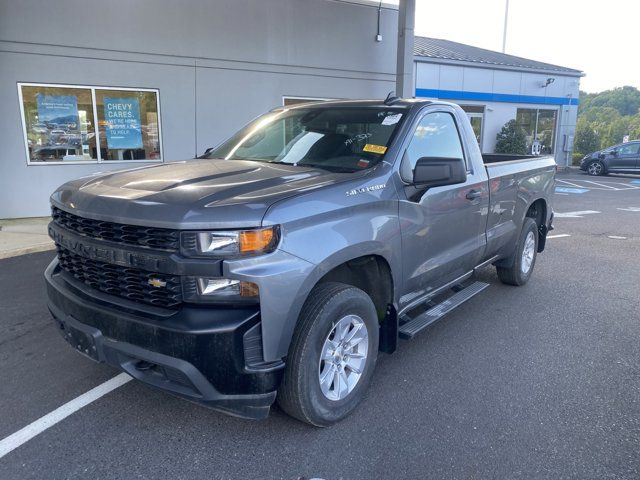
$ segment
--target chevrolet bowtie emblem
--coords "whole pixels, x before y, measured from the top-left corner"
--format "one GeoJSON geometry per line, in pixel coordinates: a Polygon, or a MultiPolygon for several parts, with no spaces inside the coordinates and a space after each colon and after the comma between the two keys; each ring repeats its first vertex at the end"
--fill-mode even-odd
{"type": "Polygon", "coordinates": [[[153,287],[157,288],[161,288],[167,286],[167,282],[163,280],[156,278],[151,278],[148,280],[148,284],[153,287]]]}

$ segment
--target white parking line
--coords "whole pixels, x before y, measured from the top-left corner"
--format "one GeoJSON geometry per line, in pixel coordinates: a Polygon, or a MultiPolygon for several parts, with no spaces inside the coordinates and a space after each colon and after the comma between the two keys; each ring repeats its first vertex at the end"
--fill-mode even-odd
{"type": "Polygon", "coordinates": [[[560,212],[555,212],[555,217],[558,218],[583,218],[584,215],[594,214],[598,214],[602,212],[597,211],[587,210],[588,211],[584,211],[560,212]]]}
{"type": "Polygon", "coordinates": [[[640,212],[640,207],[628,207],[626,208],[616,208],[619,210],[623,211],[636,212],[640,212]]]}
{"type": "Polygon", "coordinates": [[[568,180],[556,179],[557,182],[566,184],[574,187],[581,188],[586,188],[582,185],[580,185],[567,181],[568,180]]]}
{"type": "Polygon", "coordinates": [[[597,182],[591,180],[577,179],[572,179],[572,181],[561,179],[556,179],[556,182],[579,188],[584,188],[596,190],[615,191],[621,191],[638,189],[640,186],[633,185],[628,183],[620,182],[601,181],[597,182]],[[617,185],[619,186],[612,186],[617,185]]]}
{"type": "Polygon", "coordinates": [[[572,235],[568,234],[558,234],[556,235],[552,235],[545,237],[548,239],[562,238],[566,237],[570,237],[572,235]]]}
{"type": "Polygon", "coordinates": [[[583,182],[588,183],[609,189],[614,190],[619,190],[618,188],[609,186],[605,184],[587,180],[583,180],[583,182]]]}
{"type": "Polygon", "coordinates": [[[113,378],[79,396],[2,440],[0,442],[0,458],[1,458],[39,434],[56,424],[75,412],[130,381],[133,378],[123,372],[113,378]]]}

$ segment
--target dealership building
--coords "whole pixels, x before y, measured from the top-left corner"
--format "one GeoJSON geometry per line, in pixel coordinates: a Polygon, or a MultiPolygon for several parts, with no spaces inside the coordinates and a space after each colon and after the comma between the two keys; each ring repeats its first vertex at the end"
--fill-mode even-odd
{"type": "Polygon", "coordinates": [[[493,153],[496,135],[506,122],[514,118],[527,134],[528,147],[534,154],[553,153],[559,166],[570,158],[577,111],[580,71],[516,57],[443,40],[412,36],[412,9],[368,0],[197,0],[185,3],[162,0],[96,2],[90,9],[81,0],[59,0],[54,8],[43,0],[0,2],[0,100],[4,107],[0,131],[0,219],[48,215],[48,196],[57,186],[71,179],[100,172],[192,158],[220,142],[254,117],[277,106],[304,101],[344,98],[383,98],[400,85],[404,95],[447,100],[460,104],[469,116],[483,151],[493,153]]]}

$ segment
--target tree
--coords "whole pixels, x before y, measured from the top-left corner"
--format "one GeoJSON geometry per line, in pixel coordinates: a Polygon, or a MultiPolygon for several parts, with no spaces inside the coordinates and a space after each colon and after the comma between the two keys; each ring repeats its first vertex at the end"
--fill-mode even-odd
{"type": "Polygon", "coordinates": [[[524,131],[517,124],[515,120],[510,120],[502,127],[501,131],[497,134],[496,139],[495,153],[523,155],[528,153],[527,148],[526,136],[524,131]]]}
{"type": "Polygon", "coordinates": [[[622,142],[624,136],[628,135],[633,139],[640,139],[640,90],[630,85],[597,93],[590,93],[580,92],[580,100],[578,112],[578,119],[575,148],[580,153],[588,153],[592,151],[609,147],[622,142]],[[595,144],[593,137],[599,138],[599,146],[595,149],[590,148],[595,144]]]}
{"type": "Polygon", "coordinates": [[[631,86],[624,86],[624,87],[607,90],[602,92],[589,94],[584,92],[580,92],[580,105],[579,109],[580,113],[593,108],[604,107],[613,108],[622,116],[634,115],[638,113],[640,108],[640,90],[631,86]]]}
{"type": "Polygon", "coordinates": [[[628,122],[630,117],[622,117],[612,121],[605,130],[602,135],[601,148],[606,148],[620,143],[623,141],[623,137],[629,133],[628,126],[628,122]]]}
{"type": "Polygon", "coordinates": [[[580,119],[577,124],[575,138],[574,147],[575,153],[586,154],[594,152],[600,149],[600,137],[596,132],[593,124],[584,119],[580,119]]]}

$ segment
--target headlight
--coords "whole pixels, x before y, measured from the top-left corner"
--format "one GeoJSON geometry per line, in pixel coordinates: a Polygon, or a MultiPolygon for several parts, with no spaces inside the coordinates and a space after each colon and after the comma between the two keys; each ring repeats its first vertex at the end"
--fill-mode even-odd
{"type": "Polygon", "coordinates": [[[181,248],[182,254],[188,257],[235,257],[262,254],[272,252],[277,246],[279,239],[279,230],[277,226],[258,229],[226,231],[181,232],[181,248]]]}

